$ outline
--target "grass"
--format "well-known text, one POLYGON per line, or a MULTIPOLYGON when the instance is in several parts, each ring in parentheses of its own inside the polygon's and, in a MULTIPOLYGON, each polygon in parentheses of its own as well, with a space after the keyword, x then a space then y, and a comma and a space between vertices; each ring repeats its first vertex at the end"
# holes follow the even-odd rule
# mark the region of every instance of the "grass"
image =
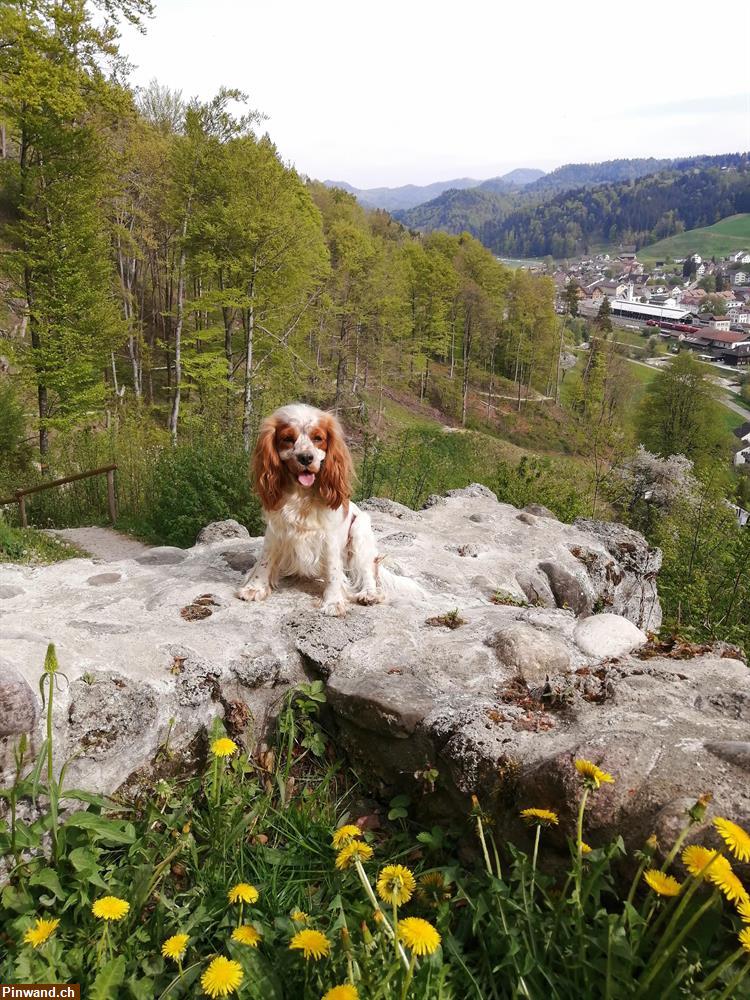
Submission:
MULTIPOLYGON (((180 774, 179 763, 167 746, 156 757, 163 776, 133 799, 67 791, 51 770, 53 697, 59 665, 52 645, 45 662, 47 733, 35 768, 22 739, 16 748, 16 777, 2 795, 9 807, 0 827, 0 858, 8 877, 0 902, 0 981, 30 984, 77 982, 92 1000, 158 1000, 227 995, 245 1000, 497 1000, 547 996, 552 1000, 582 997, 732 1000, 750 996, 743 979, 750 968, 750 943, 737 936, 745 925, 732 895, 750 907, 750 897, 731 869, 732 854, 742 854, 748 834, 733 826, 713 879, 708 873, 709 851, 680 857, 679 848, 704 824, 710 796, 688 809, 675 843, 660 853, 654 837, 628 857, 621 837, 601 844, 587 829, 587 809, 601 793, 598 785, 620 780, 586 761, 571 762, 568 804, 577 819, 562 837, 560 816, 544 802, 505 802, 529 826, 523 847, 494 838, 491 820, 475 796, 463 827, 421 826, 410 817, 410 798, 400 794, 387 806, 361 799, 356 780, 337 760, 319 719, 325 696, 321 681, 289 691, 281 705, 275 742, 256 757, 242 751, 240 733, 230 739, 216 722, 208 740, 206 766, 197 774, 180 774), (617 874, 624 864, 631 869, 625 881, 617 874)), ((442 776, 435 768, 419 793, 428 800, 442 776)))
POLYGON ((18 528, 9 526, 0 518, 0 562, 40 565, 45 565, 83 556, 86 554, 73 544, 33 528, 18 528))
POLYGON ((665 239, 639 250, 638 257, 645 261, 683 258, 691 253, 697 253, 704 257, 723 256, 737 250, 750 249, 750 213, 730 216, 710 226, 687 231, 665 239))

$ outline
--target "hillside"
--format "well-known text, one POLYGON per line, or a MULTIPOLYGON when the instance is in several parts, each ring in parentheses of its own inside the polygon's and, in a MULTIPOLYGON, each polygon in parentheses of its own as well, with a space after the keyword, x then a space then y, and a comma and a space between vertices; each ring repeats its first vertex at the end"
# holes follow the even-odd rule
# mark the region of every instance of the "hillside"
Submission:
MULTIPOLYGON (((544 177, 520 191, 494 195, 494 202, 487 200, 487 192, 480 189, 462 192, 459 200, 452 191, 418 208, 396 215, 404 224, 420 230, 442 229, 452 232, 470 231, 494 252, 502 256, 523 257, 551 255, 559 258, 587 251, 592 245, 621 243, 650 244, 679 230, 710 226, 727 216, 750 211, 750 178, 747 155, 732 154, 722 157, 702 157, 674 162, 666 169, 632 179, 592 183, 555 192, 540 190, 544 177)), ((603 178, 651 162, 658 165, 664 161, 612 161, 589 168, 586 164, 560 169, 571 180, 576 177, 603 178)))
POLYGON ((639 257, 645 260, 651 260, 684 257, 691 253, 698 253, 704 257, 723 256, 737 250, 750 248, 750 213, 742 213, 722 219, 713 225, 689 230, 664 239, 639 250, 639 257))

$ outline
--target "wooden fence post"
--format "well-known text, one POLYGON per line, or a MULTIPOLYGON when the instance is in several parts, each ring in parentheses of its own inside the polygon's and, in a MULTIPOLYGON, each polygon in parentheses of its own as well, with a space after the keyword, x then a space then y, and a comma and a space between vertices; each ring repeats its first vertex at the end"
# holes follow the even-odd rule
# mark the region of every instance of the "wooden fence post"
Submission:
POLYGON ((20 510, 21 527, 28 528, 28 523, 25 502, 25 495, 19 491, 16 495, 20 510))
POLYGON ((117 510, 115 488, 115 481, 114 470, 111 469, 106 472, 107 480, 108 500, 110 520, 114 524, 117 519, 117 510))

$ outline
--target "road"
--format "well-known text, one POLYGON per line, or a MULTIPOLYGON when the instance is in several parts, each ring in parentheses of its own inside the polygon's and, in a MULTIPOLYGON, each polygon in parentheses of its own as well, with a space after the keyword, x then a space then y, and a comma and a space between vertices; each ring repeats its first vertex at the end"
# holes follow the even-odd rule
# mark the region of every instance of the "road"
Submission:
POLYGON ((95 559, 102 562, 115 562, 127 558, 135 558, 148 551, 149 546, 132 537, 110 528, 92 526, 90 527, 59 529, 51 529, 48 533, 59 537, 72 543, 95 559))

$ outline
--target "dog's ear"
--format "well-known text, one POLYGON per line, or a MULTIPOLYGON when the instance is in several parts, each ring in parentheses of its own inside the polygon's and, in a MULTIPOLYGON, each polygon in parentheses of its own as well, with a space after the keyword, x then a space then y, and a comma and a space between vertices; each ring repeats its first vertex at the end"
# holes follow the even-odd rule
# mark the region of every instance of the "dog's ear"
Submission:
POLYGON ((254 483, 264 509, 272 511, 279 507, 283 496, 283 482, 284 468, 276 446, 275 438, 277 427, 276 419, 270 418, 264 421, 261 426, 252 460, 252 466, 254 483))
POLYGON ((325 504, 332 509, 348 504, 352 491, 353 466, 349 450, 345 442, 342 429, 337 419, 327 413, 321 421, 321 427, 325 431, 327 439, 326 455, 319 474, 319 493, 325 504))

